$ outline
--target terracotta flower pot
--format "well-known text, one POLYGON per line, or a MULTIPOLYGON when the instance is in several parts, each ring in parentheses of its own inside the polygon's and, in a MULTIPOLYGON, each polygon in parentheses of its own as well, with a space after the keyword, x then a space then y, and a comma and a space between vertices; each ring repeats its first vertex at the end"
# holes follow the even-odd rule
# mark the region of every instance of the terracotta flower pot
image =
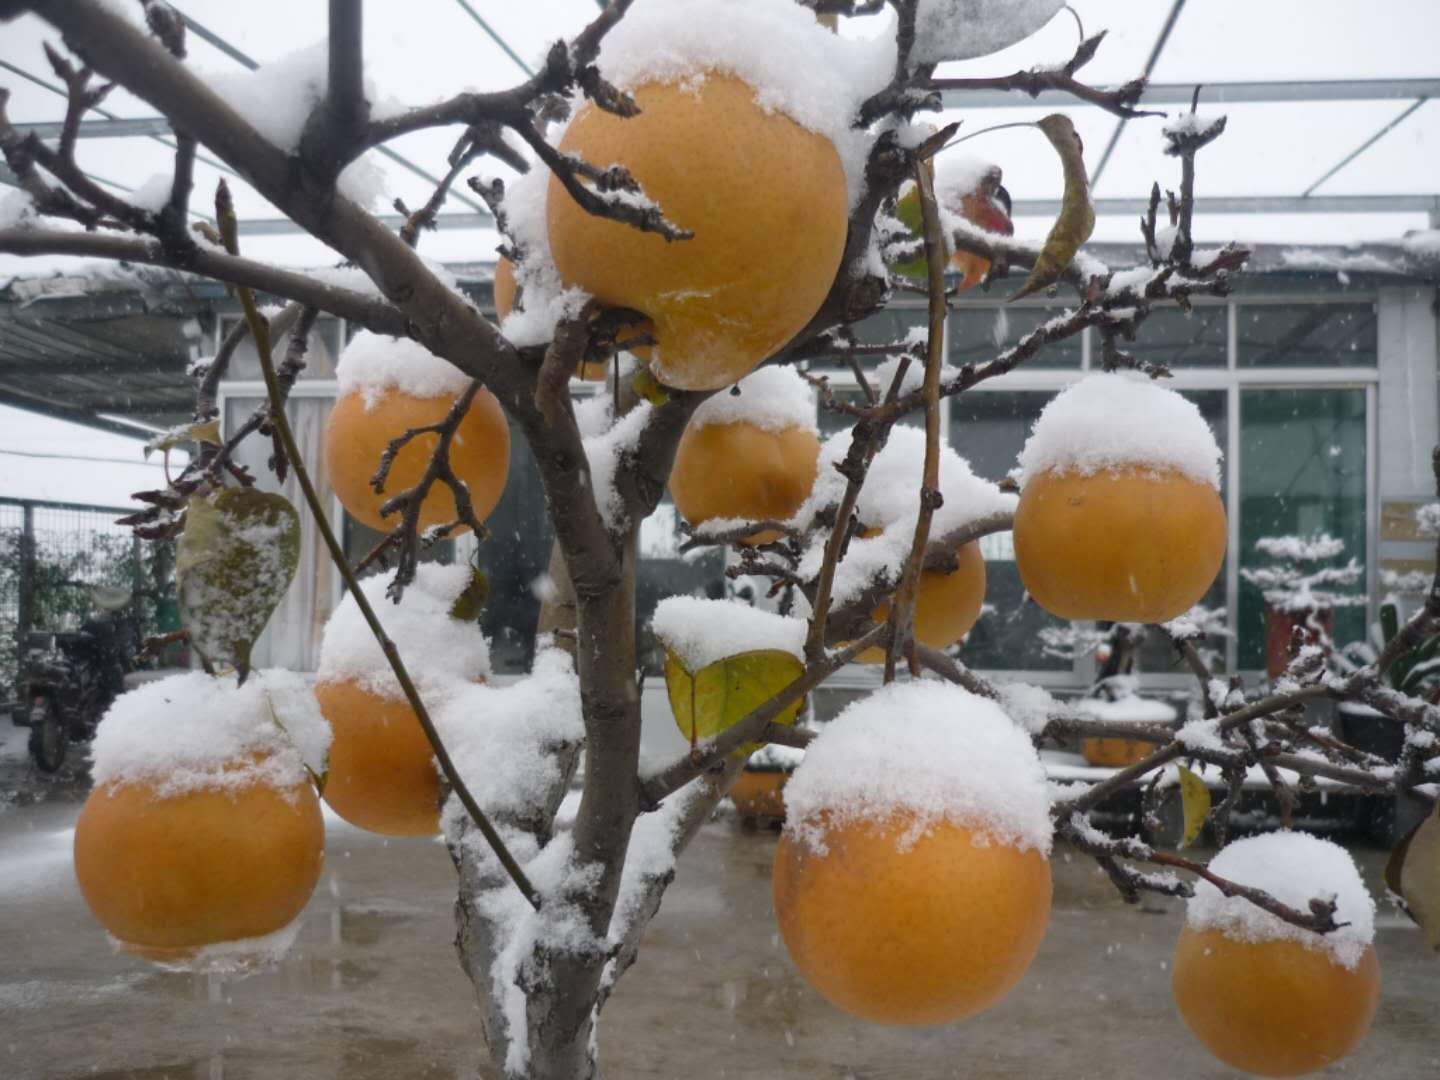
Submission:
POLYGON ((1266 672, 1272 681, 1281 676, 1302 646, 1320 643, 1323 635, 1324 640, 1333 640, 1334 612, 1332 608, 1285 611, 1274 608, 1267 603, 1265 608, 1266 672))

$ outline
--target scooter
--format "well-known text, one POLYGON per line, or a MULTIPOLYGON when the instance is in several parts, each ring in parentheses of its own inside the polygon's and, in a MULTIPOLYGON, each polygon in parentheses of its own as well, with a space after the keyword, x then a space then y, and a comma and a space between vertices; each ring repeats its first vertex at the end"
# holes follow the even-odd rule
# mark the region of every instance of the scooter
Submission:
POLYGON ((63 765, 71 742, 88 740, 108 707, 127 686, 127 676, 135 671, 135 658, 141 647, 140 633, 133 617, 122 614, 132 601, 131 591, 109 585, 91 588, 91 601, 100 616, 84 623, 78 632, 33 632, 28 635, 18 677, 19 701, 12 717, 17 725, 30 727, 29 750, 39 769, 54 773, 63 765))

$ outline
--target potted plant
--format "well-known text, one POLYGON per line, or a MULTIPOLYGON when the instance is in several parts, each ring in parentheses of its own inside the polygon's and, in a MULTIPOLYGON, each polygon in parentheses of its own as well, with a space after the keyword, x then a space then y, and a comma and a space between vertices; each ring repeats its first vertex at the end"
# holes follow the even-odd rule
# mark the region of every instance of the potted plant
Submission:
MULTIPOLYGON (((1337 719, 1337 735, 1352 746, 1393 761, 1398 759, 1404 743, 1404 725, 1361 703, 1343 700, 1339 705, 1337 719)), ((1393 689, 1404 694, 1440 704, 1440 633, 1424 639, 1412 649, 1398 657, 1383 676, 1393 689)), ((1339 654, 1336 666, 1346 671, 1373 661, 1398 633, 1401 623, 1399 603, 1392 596, 1380 606, 1378 621, 1370 626, 1370 640, 1349 644, 1339 654)))
POLYGON ((730 789, 729 798, 744 821, 756 823, 777 824, 784 822, 785 814, 783 787, 804 756, 803 750, 775 744, 769 744, 754 752, 730 789))
POLYGON ((1338 608, 1365 604, 1365 594, 1348 591, 1361 580, 1365 568, 1352 557, 1346 565, 1332 565, 1345 551, 1345 541, 1319 532, 1305 537, 1295 535, 1260 538, 1254 547, 1274 561, 1272 566, 1240 570, 1242 578, 1262 591, 1265 603, 1266 671, 1271 680, 1279 679, 1302 648, 1317 645, 1328 654, 1333 652, 1334 613, 1338 608))

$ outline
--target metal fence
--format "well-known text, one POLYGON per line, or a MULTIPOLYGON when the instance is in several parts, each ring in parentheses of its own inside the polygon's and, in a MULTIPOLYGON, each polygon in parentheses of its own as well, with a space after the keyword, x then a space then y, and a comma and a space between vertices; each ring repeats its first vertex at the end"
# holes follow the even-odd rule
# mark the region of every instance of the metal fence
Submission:
POLYGON ((99 585, 119 586, 133 591, 132 610, 145 634, 174 628, 173 545, 144 543, 134 538, 129 528, 115 524, 117 518, 133 511, 126 508, 0 498, 0 702, 12 698, 19 645, 32 630, 49 631, 75 630, 94 613, 89 589, 99 585))

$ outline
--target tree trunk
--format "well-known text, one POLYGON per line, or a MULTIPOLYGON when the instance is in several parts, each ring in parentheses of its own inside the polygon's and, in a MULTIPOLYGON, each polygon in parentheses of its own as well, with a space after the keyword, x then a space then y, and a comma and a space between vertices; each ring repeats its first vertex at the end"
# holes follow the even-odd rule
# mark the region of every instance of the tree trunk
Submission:
POLYGON ((634 528, 625 537, 618 578, 600 583, 569 567, 578 616, 576 656, 586 733, 582 800, 571 834, 574 866, 591 870, 569 895, 546 895, 539 913, 492 903, 496 890, 514 889, 491 860, 477 860, 466 843, 453 850, 460 881, 456 909, 458 956, 479 997, 485 1039, 498 1072, 509 1080, 590 1080, 600 1077, 595 1029, 602 975, 612 955, 605 945, 616 903, 630 834, 638 811, 637 775, 640 738, 640 692, 636 674, 635 602, 636 542, 634 528), (512 942, 516 933, 528 933, 533 943, 526 956, 515 958, 512 942), (565 932, 578 919, 588 928, 590 941, 576 944, 574 934, 565 932), (514 1031, 519 1015, 514 995, 524 994, 524 1031, 514 1031))

